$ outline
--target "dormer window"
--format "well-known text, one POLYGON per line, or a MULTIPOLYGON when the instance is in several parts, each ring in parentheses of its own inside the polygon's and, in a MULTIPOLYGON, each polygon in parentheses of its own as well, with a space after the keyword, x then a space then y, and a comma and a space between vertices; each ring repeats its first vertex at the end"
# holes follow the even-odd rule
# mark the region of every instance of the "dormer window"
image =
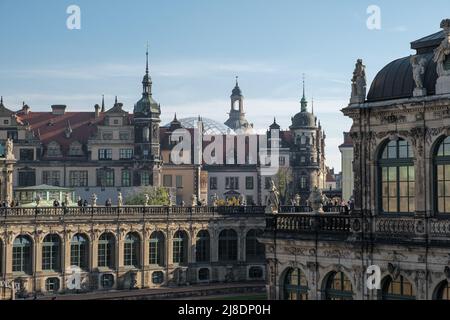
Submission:
POLYGON ((113 138, 113 133, 111 132, 106 132, 108 133, 102 133, 104 134, 102 136, 103 140, 112 140, 113 138))
POLYGON ((60 146, 57 142, 53 141, 49 143, 47 147, 47 156, 50 157, 59 157, 63 154, 61 154, 61 150, 60 146))
POLYGON ((71 156, 81 156, 83 155, 82 146, 77 140, 70 145, 69 154, 71 156))

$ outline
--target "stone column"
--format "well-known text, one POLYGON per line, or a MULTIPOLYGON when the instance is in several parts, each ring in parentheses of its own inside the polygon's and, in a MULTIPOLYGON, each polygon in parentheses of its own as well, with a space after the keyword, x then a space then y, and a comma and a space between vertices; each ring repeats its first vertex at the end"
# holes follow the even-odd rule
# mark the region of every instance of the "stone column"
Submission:
POLYGON ((246 262, 244 261, 246 261, 246 228, 241 226, 239 229, 238 238, 238 261, 246 262))
POLYGON ((210 255, 212 264, 213 263, 216 262, 218 262, 219 258, 218 260, 219 255, 218 254, 219 250, 218 239, 218 233, 217 229, 213 228, 215 229, 210 230, 210 245, 211 255, 210 255))
POLYGON ((69 269, 71 265, 70 258, 70 252, 71 244, 70 244, 72 236, 72 232, 67 232, 67 231, 63 233, 63 240, 61 254, 62 258, 62 262, 61 266, 63 275, 63 280, 61 285, 61 289, 65 289, 67 284, 66 279, 67 275, 66 273, 69 269))

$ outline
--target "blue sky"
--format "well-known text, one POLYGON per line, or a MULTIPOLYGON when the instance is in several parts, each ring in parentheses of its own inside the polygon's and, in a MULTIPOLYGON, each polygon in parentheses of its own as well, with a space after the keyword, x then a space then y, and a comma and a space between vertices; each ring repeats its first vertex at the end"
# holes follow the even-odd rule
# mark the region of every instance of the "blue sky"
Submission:
POLYGON ((268 127, 275 116, 282 127, 287 128, 293 115, 300 110, 301 76, 305 72, 307 96, 309 100, 314 96, 314 108, 327 134, 327 157, 329 166, 340 167, 340 156, 337 146, 341 143, 343 130, 348 130, 352 122, 339 112, 348 103, 351 76, 356 58, 364 58, 370 82, 378 70, 391 60, 411 54, 409 47, 411 41, 439 30, 440 21, 450 16, 449 0, 434 0, 429 2, 414 0, 378 1, 350 0, 346 1, 254 0, 133 0, 126 1, 110 0, 46 0, 36 1, 14 0, 0 0, 0 91, 6 105, 12 109, 18 109, 24 101, 37 111, 49 110, 51 104, 67 104, 70 110, 93 110, 93 106, 101 101, 101 95, 105 94, 107 106, 112 106, 116 94, 130 112, 134 103, 140 98, 142 77, 144 72, 146 42, 150 43, 150 64, 155 99, 161 103, 163 123, 168 122, 176 111, 179 117, 202 115, 224 123, 229 109, 229 97, 237 74, 246 99, 245 106, 248 120, 260 129, 268 127), (66 29, 67 7, 73 3, 81 8, 81 30, 66 29), (369 30, 366 26, 368 5, 378 5, 381 10, 381 30, 369 30))

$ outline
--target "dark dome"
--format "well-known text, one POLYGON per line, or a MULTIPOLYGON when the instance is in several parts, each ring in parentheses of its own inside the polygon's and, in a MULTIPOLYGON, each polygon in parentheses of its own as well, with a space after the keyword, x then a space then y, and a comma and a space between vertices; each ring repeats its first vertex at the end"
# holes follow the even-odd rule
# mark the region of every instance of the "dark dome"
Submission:
POLYGON ((292 119, 292 124, 290 128, 293 129, 308 127, 315 127, 315 118, 314 114, 311 113, 306 111, 302 111, 302 112, 296 114, 292 119))
MULTIPOLYGON (((387 100, 413 97, 413 91, 415 87, 415 83, 413 77, 412 66, 410 61, 410 57, 404 57, 390 63, 377 74, 373 81, 367 97, 367 101, 371 102, 387 100)), ((431 95, 435 94, 435 88, 437 77, 436 64, 433 60, 433 53, 427 53, 420 56, 420 58, 425 58, 427 62, 425 66, 424 85, 427 91, 427 95, 431 95)))

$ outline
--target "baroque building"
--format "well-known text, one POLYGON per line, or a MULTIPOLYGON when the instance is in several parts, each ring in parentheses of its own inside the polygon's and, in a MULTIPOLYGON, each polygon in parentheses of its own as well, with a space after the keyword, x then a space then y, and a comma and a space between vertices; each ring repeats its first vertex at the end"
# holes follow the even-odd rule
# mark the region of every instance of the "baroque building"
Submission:
POLYGON ((350 103, 342 112, 354 121, 350 133, 354 147, 353 165, 354 179, 354 209, 349 215, 320 213, 320 196, 316 198, 316 213, 293 214, 285 213, 275 214, 268 219, 266 232, 262 239, 265 243, 268 262, 268 291, 272 299, 321 299, 340 300, 359 299, 363 300, 382 299, 410 300, 449 299, 450 263, 448 256, 450 233, 449 207, 450 106, 450 19, 441 22, 441 31, 410 43, 415 54, 391 62, 376 75, 367 94, 365 68, 362 60, 357 61, 352 81, 352 91, 350 103))

